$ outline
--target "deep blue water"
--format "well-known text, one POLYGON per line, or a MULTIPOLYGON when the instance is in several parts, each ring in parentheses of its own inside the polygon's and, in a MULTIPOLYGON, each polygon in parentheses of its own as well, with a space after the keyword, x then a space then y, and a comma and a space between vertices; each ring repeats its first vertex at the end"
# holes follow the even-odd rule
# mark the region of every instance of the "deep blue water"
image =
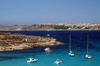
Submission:
POLYGON ((26 50, 19 51, 9 52, 4 53, 0 53, 0 66, 55 66, 57 65, 53 64, 56 59, 59 59, 64 63, 59 65, 60 66, 76 66, 74 65, 79 66, 100 66, 100 31, 7 31, 5 32, 17 33, 29 35, 42 36, 47 36, 47 34, 50 34, 50 37, 57 39, 57 41, 60 41, 66 43, 66 45, 55 46, 49 47, 52 49, 52 53, 48 53, 44 52, 44 49, 45 47, 38 48, 26 50), (89 54, 92 55, 92 59, 90 60, 89 60, 85 58, 86 53, 87 37, 87 33, 89 36, 89 54), (71 34, 71 40, 73 53, 75 54, 75 57, 71 57, 68 55, 69 51, 68 45, 69 41, 69 34, 71 34), (30 64, 26 62, 28 58, 29 58, 32 57, 38 59, 38 62, 34 63, 30 63, 30 64))

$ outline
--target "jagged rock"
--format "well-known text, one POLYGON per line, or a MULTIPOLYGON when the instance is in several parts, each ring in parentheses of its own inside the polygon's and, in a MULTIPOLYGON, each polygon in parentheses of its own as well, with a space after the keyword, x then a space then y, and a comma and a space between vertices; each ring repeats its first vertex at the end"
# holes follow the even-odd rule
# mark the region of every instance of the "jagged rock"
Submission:
POLYGON ((65 43, 59 42, 57 42, 56 39, 50 37, 36 36, 27 35, 21 34, 17 34, 2 32, 0 32, 0 51, 4 51, 2 52, 7 51, 9 51, 20 50, 34 48, 39 47, 52 46, 58 45, 62 45, 65 43))

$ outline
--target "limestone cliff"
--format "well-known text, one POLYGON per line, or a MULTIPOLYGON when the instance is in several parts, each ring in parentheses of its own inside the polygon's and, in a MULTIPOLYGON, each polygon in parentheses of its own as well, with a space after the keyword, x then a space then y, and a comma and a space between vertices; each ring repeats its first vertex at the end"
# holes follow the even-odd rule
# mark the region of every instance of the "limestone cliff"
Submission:
POLYGON ((17 34, 2 32, 0 32, 0 51, 9 51, 20 50, 34 48, 38 47, 51 46, 58 45, 62 45, 65 44, 61 42, 57 42, 56 39, 49 37, 35 36, 21 34, 17 34))

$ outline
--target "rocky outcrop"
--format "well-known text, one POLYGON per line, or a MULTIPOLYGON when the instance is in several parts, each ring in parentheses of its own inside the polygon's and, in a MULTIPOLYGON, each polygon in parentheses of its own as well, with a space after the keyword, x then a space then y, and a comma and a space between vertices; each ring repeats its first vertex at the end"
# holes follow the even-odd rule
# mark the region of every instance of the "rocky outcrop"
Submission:
POLYGON ((56 39, 49 37, 35 36, 28 35, 18 34, 8 33, 4 32, 0 32, 0 51, 4 51, 3 52, 5 51, 9 51, 20 50, 34 48, 39 47, 52 46, 58 45, 62 45, 65 43, 59 42, 57 42, 56 39))

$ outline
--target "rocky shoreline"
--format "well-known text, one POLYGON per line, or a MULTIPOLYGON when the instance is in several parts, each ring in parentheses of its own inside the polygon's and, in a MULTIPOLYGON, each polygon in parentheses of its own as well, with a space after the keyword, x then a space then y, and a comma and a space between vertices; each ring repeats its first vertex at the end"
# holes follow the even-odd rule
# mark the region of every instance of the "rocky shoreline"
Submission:
POLYGON ((56 41, 56 39, 50 37, 36 36, 27 35, 21 34, 16 34, 4 32, 0 32, 0 52, 13 51, 17 50, 21 50, 35 48, 40 47, 53 46, 60 45, 64 45, 64 43, 56 41))

